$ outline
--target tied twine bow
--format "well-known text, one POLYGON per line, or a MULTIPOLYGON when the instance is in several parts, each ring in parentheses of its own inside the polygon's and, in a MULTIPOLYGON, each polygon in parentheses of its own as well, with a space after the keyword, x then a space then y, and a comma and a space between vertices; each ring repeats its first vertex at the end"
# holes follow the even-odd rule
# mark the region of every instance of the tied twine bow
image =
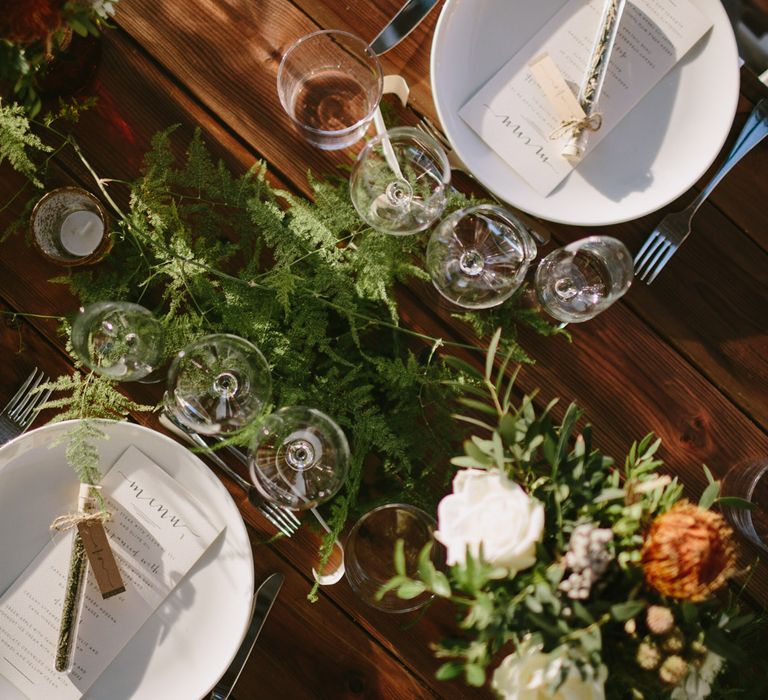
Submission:
POLYGON ((111 513, 104 511, 94 511, 93 501, 94 497, 90 494, 94 491, 99 491, 102 486, 81 483, 79 500, 78 504, 79 512, 66 514, 56 517, 50 525, 50 529, 60 532, 65 532, 77 527, 81 523, 101 520, 103 524, 111 519, 111 513))
POLYGON ((574 119, 561 122, 561 124, 550 133, 548 138, 551 140, 557 140, 570 132, 577 134, 584 130, 597 131, 602 127, 602 113, 596 112, 577 120, 574 119))
POLYGON ((54 519, 50 526, 50 530, 55 530, 59 532, 66 532, 76 527, 80 523, 99 520, 106 522, 112 518, 110 512, 100 512, 88 513, 80 512, 61 515, 54 519))

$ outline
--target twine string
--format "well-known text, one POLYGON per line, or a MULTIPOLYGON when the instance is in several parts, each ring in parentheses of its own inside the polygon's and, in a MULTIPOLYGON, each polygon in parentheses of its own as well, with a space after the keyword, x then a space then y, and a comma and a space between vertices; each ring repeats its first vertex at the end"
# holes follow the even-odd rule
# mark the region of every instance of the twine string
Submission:
POLYGON ((96 512, 90 513, 80 512, 66 514, 56 517, 50 525, 50 529, 60 532, 66 532, 76 527, 80 523, 100 520, 105 523, 111 519, 111 514, 108 512, 96 512))
POLYGON ((602 127, 602 113, 596 112, 581 119, 573 119, 564 121, 550 133, 548 138, 551 140, 557 140, 569 133, 577 134, 584 130, 597 131, 602 127))

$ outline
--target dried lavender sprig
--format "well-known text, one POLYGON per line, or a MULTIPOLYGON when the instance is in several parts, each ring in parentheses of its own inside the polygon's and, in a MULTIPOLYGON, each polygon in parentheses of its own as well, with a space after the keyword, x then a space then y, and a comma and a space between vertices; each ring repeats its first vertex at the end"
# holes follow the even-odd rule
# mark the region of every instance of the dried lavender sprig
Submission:
POLYGON ((571 136, 563 148, 562 154, 566 159, 578 161, 584 153, 588 131, 598 129, 601 123, 596 110, 607 72, 618 31, 620 20, 626 4, 626 0, 607 0, 578 99, 586 115, 586 120, 573 127, 571 136))
POLYGON ((75 529, 74 534, 66 584, 55 660, 55 670, 59 672, 65 672, 71 669, 73 659, 76 636, 85 589, 85 576, 87 569, 87 558, 84 545, 79 534, 75 529))

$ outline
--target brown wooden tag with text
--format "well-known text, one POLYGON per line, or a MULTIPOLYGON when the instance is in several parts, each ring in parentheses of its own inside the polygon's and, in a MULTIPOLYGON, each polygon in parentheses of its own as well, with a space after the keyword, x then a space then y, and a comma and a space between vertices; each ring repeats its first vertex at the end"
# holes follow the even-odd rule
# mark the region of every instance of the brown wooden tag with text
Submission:
POLYGON ((105 599, 126 591, 118 566, 111 549, 103 523, 99 520, 88 520, 77 524, 78 531, 84 546, 88 560, 103 598, 105 599))

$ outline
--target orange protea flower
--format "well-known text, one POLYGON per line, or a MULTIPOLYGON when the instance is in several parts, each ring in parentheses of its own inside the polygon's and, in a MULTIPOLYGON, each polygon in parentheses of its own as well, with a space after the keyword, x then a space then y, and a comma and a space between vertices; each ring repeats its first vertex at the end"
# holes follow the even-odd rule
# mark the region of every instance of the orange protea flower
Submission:
POLYGON ((656 518, 646 536, 642 551, 642 566, 647 584, 665 596, 693 601, 701 601, 722 586, 735 569, 736 552, 732 537, 733 533, 720 515, 683 501, 675 505, 666 513, 656 518))
POLYGON ((61 9, 65 0, 3 0, 3 7, 0 13, 0 37, 18 44, 30 44, 36 42, 47 42, 50 35, 56 31, 62 24, 61 9))

